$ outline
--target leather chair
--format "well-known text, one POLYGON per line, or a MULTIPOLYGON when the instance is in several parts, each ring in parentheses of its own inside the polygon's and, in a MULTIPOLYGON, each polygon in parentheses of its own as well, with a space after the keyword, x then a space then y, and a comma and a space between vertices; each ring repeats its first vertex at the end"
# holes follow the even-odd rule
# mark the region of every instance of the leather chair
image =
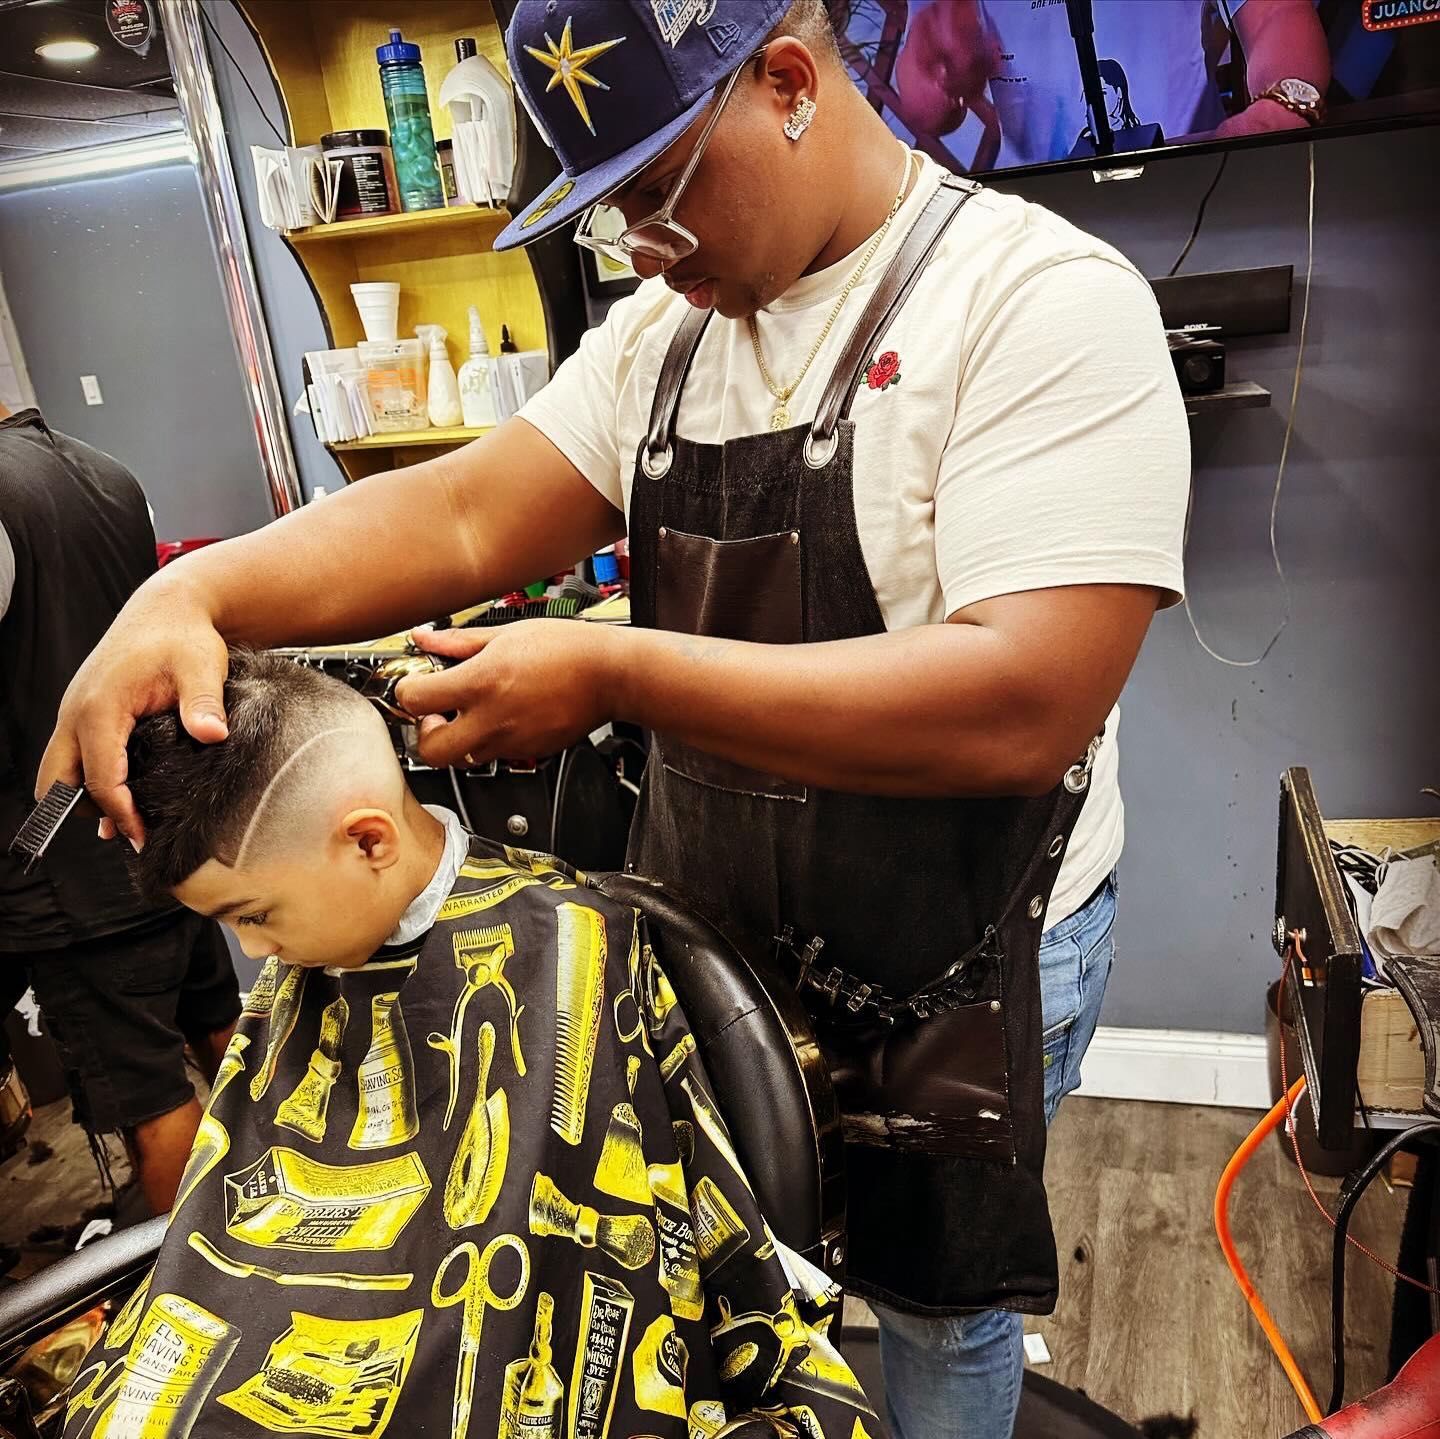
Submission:
POLYGON ((628 873, 589 876, 604 894, 639 911, 647 921, 651 943, 695 1035, 698 1050, 763 1213, 779 1240, 836 1278, 842 1278, 845 1254, 845 1215, 843 1149, 839 1111, 829 1074, 807 1015, 793 989, 759 956, 743 954, 716 928, 696 914, 663 885, 628 873))

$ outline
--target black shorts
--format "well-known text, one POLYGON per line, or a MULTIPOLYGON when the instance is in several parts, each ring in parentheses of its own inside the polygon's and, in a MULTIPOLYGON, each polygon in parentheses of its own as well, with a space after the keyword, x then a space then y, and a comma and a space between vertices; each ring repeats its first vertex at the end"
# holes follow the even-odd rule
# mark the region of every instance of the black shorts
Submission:
POLYGON ((140 927, 61 949, 10 957, 24 962, 43 1015, 61 1053, 78 1122, 96 1133, 128 1130, 186 1104, 194 1094, 183 1055, 186 1041, 199 1042, 234 1023, 241 1010, 238 982, 220 924, 183 910, 140 927))

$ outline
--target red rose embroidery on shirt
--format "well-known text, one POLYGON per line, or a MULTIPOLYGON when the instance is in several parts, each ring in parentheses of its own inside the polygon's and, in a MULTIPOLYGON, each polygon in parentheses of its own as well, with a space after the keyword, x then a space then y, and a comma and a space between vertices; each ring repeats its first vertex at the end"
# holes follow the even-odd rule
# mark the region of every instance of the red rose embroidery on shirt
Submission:
POLYGON ((900 358, 895 351, 887 351, 879 355, 866 372, 867 386, 873 390, 882 391, 900 382, 900 358))

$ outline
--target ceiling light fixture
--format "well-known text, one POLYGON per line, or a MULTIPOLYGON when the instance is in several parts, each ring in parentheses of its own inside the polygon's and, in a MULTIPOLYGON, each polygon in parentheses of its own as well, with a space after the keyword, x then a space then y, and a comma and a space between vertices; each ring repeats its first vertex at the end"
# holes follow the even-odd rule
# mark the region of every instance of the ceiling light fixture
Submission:
POLYGON ((39 46, 35 50, 36 55, 44 59, 55 62, 68 62, 89 60, 98 53, 99 47, 95 43, 81 39, 71 39, 48 42, 39 46))

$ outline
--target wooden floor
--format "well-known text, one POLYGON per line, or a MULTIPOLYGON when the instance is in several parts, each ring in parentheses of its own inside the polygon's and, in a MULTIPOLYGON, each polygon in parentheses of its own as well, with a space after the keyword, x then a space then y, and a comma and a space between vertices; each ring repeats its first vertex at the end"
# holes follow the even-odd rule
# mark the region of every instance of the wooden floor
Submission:
MULTIPOLYGON (((1054 1317, 1028 1325, 1046 1338, 1054 1360, 1044 1371, 1135 1422, 1166 1412, 1195 1417, 1199 1439, 1239 1439, 1286 1434, 1306 1422, 1295 1396, 1223 1261, 1213 1227, 1213 1196, 1221 1170, 1259 1117, 1255 1111, 1072 1098, 1065 1103, 1052 1131, 1048 1181, 1061 1261, 1061 1302, 1054 1317)), ((1237 1249, 1323 1408, 1330 1388, 1330 1263, 1332 1231, 1309 1197, 1298 1171, 1272 1137, 1258 1151, 1231 1194, 1231 1223, 1237 1249)), ((1352 1249, 1347 1287, 1347 1392, 1353 1398, 1384 1382, 1392 1279, 1352 1249)), ((1376 1180, 1356 1211, 1350 1232, 1393 1264, 1407 1195, 1376 1180)), ((1339 1180, 1313 1179, 1316 1191, 1334 1213, 1339 1180)))
MULTIPOLYGON (((1136 1425, 1168 1415, 1194 1421, 1196 1439, 1277 1439, 1304 1425, 1305 1415, 1222 1259, 1211 1216, 1219 1173, 1260 1115, 1254 1111, 1073 1098, 1067 1098, 1051 1131, 1047 1177, 1061 1266, 1061 1300, 1053 1317, 1026 1320, 1026 1331, 1043 1334, 1053 1358, 1039 1372, 1084 1393, 1136 1425)), ((1329 1289, 1331 1231, 1307 1194, 1300 1176, 1273 1138, 1257 1152, 1232 1193, 1231 1220, 1236 1246, 1323 1408, 1330 1388, 1329 1289)), ((1365 1258, 1352 1252, 1347 1290, 1347 1393, 1352 1399, 1384 1382, 1392 1281, 1365 1258)), ((1377 1178, 1352 1218, 1351 1233, 1393 1263, 1407 1191, 1389 1192, 1377 1178)), ((1316 1177, 1314 1187, 1333 1213, 1340 1181, 1316 1177)), ((1184 1435, 1188 1428, 1157 1425, 1155 1433, 1184 1435)))
MULTIPOLYGON (((27 1136, 27 1147, 0 1166, 0 1248, 19 1251, 19 1258, 6 1272, 5 1280, 18 1281, 62 1257, 67 1250, 66 1239, 91 1211, 108 1202, 83 1130, 71 1122, 70 1102, 65 1100, 37 1108, 27 1136)), ((130 1177, 122 1145, 112 1138, 109 1147, 113 1175, 120 1185, 130 1177)))
MULTIPOLYGON (((1195 1418, 1197 1439, 1273 1439, 1301 1426, 1304 1415, 1222 1261, 1211 1218, 1214 1187, 1224 1165, 1257 1118, 1256 1112, 1069 1098, 1052 1130, 1048 1177, 1061 1260, 1061 1300, 1055 1316, 1026 1324, 1045 1337, 1053 1358, 1040 1372, 1085 1393, 1135 1424, 1166 1413, 1195 1418)), ((1259 1151, 1234 1191, 1232 1220, 1237 1246, 1323 1405, 1329 1389, 1329 1228, 1309 1199, 1298 1173, 1272 1138, 1259 1151)), ((83 1136, 60 1103, 37 1113, 31 1139, 50 1145, 54 1157, 32 1166, 25 1151, 0 1167, 0 1243, 23 1251, 11 1279, 35 1271, 60 1253, 44 1226, 70 1226, 103 1197, 83 1136)), ((1383 1383, 1391 1280, 1360 1255, 1352 1255, 1348 1295, 1350 1396, 1383 1383)), ((1406 1194, 1376 1181, 1358 1209, 1351 1232, 1393 1261, 1406 1194)), ((1338 1180, 1315 1179, 1316 1189, 1333 1209, 1338 1180)))

